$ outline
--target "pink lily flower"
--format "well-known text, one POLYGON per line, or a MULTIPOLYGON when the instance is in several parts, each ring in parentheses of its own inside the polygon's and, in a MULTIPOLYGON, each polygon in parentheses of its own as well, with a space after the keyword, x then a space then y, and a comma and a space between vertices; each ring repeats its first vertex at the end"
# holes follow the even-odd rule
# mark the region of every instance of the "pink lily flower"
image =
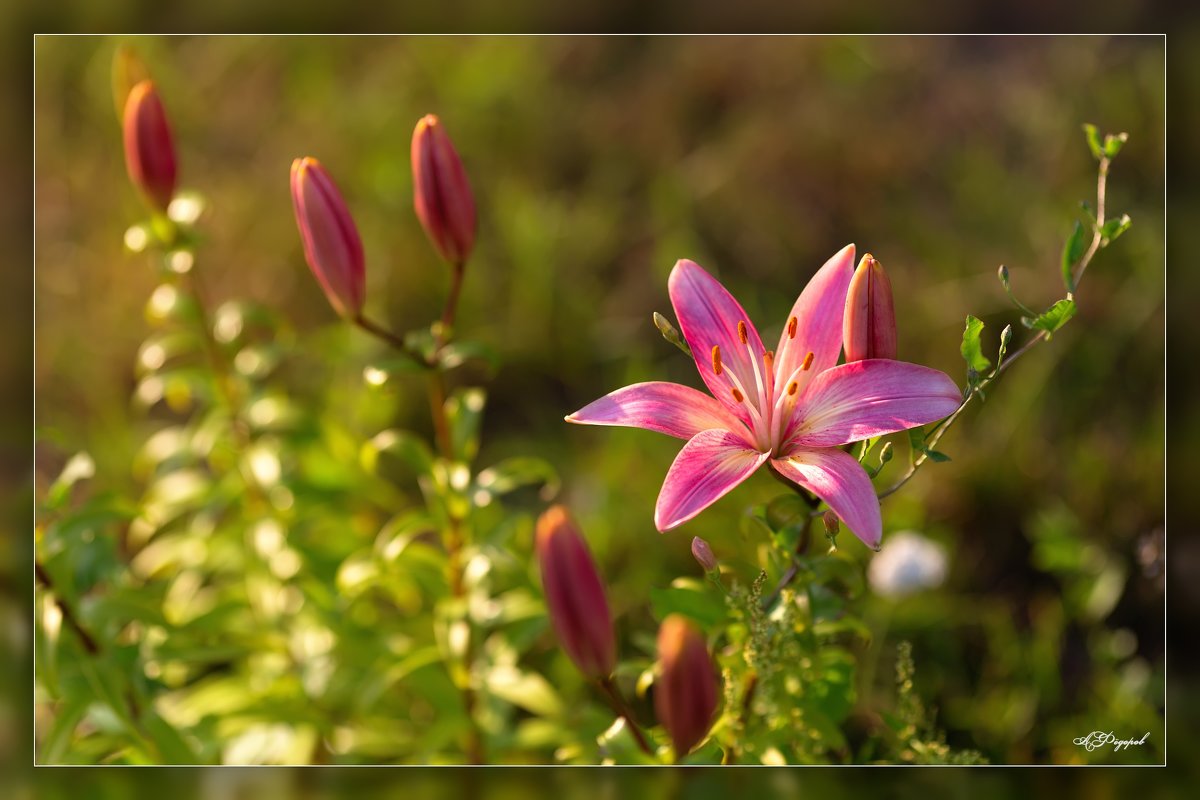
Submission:
POLYGON ((669 277, 669 293, 678 321, 711 396, 689 387, 666 382, 636 383, 613 392, 565 418, 573 423, 644 428, 687 440, 668 472, 656 503, 655 526, 664 532, 685 523, 736 487, 764 464, 823 500, 866 545, 877 549, 883 536, 879 503, 869 476, 855 458, 839 449, 842 445, 922 425, 949 416, 961 402, 961 391, 946 374, 930 368, 894 360, 869 359, 838 365, 848 289, 854 270, 855 247, 851 243, 827 261, 797 298, 774 350, 767 350, 739 302, 715 279, 693 261, 679 260, 669 277))

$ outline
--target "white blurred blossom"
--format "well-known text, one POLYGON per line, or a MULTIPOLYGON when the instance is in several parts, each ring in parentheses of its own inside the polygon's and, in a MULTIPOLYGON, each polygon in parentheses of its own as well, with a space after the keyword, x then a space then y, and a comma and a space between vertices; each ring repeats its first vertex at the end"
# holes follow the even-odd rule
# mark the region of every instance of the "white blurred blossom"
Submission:
POLYGON ((888 537, 881 552, 871 560, 868 570, 868 578, 871 586, 878 595, 896 598, 941 585, 946 576, 947 560, 945 550, 938 544, 914 531, 904 531, 888 537))

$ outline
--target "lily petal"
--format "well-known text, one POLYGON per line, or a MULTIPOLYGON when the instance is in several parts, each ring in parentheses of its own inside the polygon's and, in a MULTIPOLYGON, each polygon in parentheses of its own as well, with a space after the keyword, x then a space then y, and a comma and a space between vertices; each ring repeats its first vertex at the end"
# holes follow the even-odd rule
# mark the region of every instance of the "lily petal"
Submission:
POLYGON ((685 522, 722 497, 743 481, 768 459, 770 453, 761 453, 750 447, 739 437, 726 430, 707 430, 699 433, 685 444, 669 470, 658 498, 655 511, 655 523, 658 530, 664 532, 685 522))
POLYGON ((686 440, 703 431, 719 428, 738 433, 746 430, 745 426, 721 404, 713 398, 693 388, 667 382, 645 382, 624 387, 608 394, 566 417, 566 421, 579 424, 634 427, 655 431, 686 440))
MULTIPOLYGON (((744 422, 750 424, 751 417, 744 404, 734 398, 730 381, 714 371, 713 347, 720 347, 720 362, 723 370, 731 370, 744 387, 743 397, 761 410, 767 401, 757 397, 756 366, 750 360, 751 351, 761 357, 765 351, 760 337, 741 305, 719 282, 697 264, 685 259, 677 262, 669 278, 669 294, 684 336, 692 351, 700 374, 714 396, 744 422), (739 323, 743 323, 748 342, 743 343, 739 335, 739 323)), ((765 367, 760 360, 757 369, 765 378, 765 367)))
POLYGON ((802 371, 797 379, 802 390, 806 381, 801 377, 813 376, 837 364, 842 345, 842 326, 848 288, 854 273, 855 244, 849 244, 829 259, 810 280, 795 302, 783 329, 775 357, 776 386, 788 379, 804 362, 808 353, 813 352, 813 360, 808 370, 802 371), (789 333, 793 316, 797 320, 793 338, 789 333))
POLYGON ((827 503, 853 533, 869 547, 878 548, 882 537, 882 526, 879 502, 869 477, 857 460, 848 454, 836 449, 796 449, 785 457, 772 460, 772 466, 782 475, 808 490, 827 503))
POLYGON ((960 405, 963 396, 956 384, 943 372, 916 364, 882 359, 870 359, 836 366, 816 376, 798 403, 785 441, 792 445, 807 447, 832 447, 919 426, 948 416, 960 405))

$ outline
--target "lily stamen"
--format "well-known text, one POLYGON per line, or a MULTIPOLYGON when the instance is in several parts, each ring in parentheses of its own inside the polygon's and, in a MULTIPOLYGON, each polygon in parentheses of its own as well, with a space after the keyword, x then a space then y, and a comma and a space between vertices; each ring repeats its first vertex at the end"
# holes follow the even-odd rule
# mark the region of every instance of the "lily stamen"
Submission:
POLYGON ((809 371, 814 359, 814 353, 811 351, 807 353, 800 369, 804 371, 809 371))
POLYGON ((714 374, 720 376, 723 371, 719 345, 714 345, 711 352, 712 366, 714 374))
POLYGON ((755 398, 748 405, 756 406, 761 413, 764 430, 770 431, 771 425, 771 397, 773 390, 773 371, 765 369, 753 347, 749 342, 747 329, 745 321, 738 321, 738 335, 745 347, 754 375, 756 392, 747 392, 755 398))

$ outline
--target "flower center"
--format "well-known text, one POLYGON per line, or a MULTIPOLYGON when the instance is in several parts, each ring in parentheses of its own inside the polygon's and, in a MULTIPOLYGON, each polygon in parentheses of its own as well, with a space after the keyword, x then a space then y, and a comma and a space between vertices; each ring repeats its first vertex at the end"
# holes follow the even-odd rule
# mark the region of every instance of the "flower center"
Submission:
POLYGON ((757 352, 749 339, 747 322, 739 321, 736 327, 737 339, 745 350, 747 359, 724 362, 720 345, 713 344, 711 352, 711 362, 714 375, 723 378, 735 403, 742 405, 749 415, 751 432, 757 446, 765 452, 771 445, 772 420, 773 410, 771 400, 774 389, 774 355, 772 351, 757 352), (750 374, 746 374, 745 363, 750 365, 750 374))
POLYGON ((776 455, 781 455, 781 450, 797 403, 800 397, 800 376, 811 369, 815 355, 812 351, 809 351, 799 366, 788 377, 786 381, 779 384, 783 388, 776 399, 770 417, 773 423, 771 427, 771 442, 776 455))

